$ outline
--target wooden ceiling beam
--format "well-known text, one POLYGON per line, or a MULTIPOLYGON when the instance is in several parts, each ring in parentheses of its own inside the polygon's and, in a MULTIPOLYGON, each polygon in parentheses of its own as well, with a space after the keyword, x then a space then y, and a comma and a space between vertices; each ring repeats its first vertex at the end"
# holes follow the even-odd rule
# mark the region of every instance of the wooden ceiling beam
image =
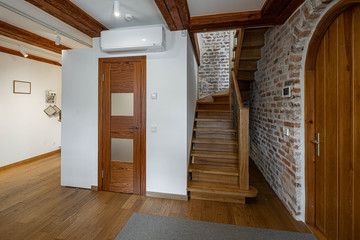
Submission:
MULTIPOLYGON (((36 60, 37 61, 46 63, 58 66, 63 66, 60 63, 55 61, 51 60, 36 56, 28 54, 27 60, 28 59, 36 60)), ((18 51, 11 49, 0 46, 0 52, 1 52, 17 56, 22 57, 24 56, 18 51)))
POLYGON ((221 14, 210 15, 191 17, 190 24, 190 30, 194 32, 214 31, 219 30, 223 30, 234 29, 244 27, 248 27, 265 26, 274 24, 274 19, 267 17, 263 18, 260 10, 259 11, 255 11, 241 12, 221 14))
POLYGON ((66 50, 71 49, 67 47, 62 45, 56 45, 55 42, 41 36, 37 35, 33 33, 12 25, 7 23, 0 20, 0 35, 1 35, 32 45, 41 48, 60 54, 62 54, 62 50, 66 50))
POLYGON ((261 10, 262 16, 265 17, 269 17, 275 19, 276 19, 274 24, 282 24, 286 22, 286 21, 294 12, 304 1, 305 0, 266 0, 266 1, 261 10))
POLYGON ((93 38, 100 36, 101 31, 108 30, 107 28, 69 0, 24 0, 30 3, 67 24, 71 26, 89 36, 93 38))
POLYGON ((187 0, 154 0, 158 7, 160 11, 170 30, 172 31, 188 29, 189 28, 190 20, 190 14, 187 2, 187 0))

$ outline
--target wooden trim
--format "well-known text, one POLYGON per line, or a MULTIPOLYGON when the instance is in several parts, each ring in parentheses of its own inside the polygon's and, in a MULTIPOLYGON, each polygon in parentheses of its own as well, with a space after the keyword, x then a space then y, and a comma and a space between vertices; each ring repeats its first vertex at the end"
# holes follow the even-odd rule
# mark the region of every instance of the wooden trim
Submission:
POLYGON ((141 82, 141 117, 140 130, 141 128, 140 137, 141 146, 140 161, 140 195, 145 196, 146 194, 146 56, 136 56, 132 57, 127 57, 105 58, 99 58, 98 63, 98 82, 99 80, 98 100, 99 104, 98 105, 98 190, 100 191, 104 190, 104 183, 102 177, 102 172, 104 168, 104 165, 102 157, 103 141, 102 143, 103 136, 102 138, 103 129, 102 131, 103 121, 102 116, 103 110, 102 105, 103 107, 102 80, 102 73, 103 75, 102 65, 105 63, 115 63, 119 61, 120 58, 123 61, 137 61, 142 62, 141 74, 143 79, 141 82))
POLYGON ((91 190, 94 191, 98 191, 98 186, 92 185, 91 186, 91 190))
POLYGON ((43 154, 30 158, 14 163, 4 166, 0 167, 0 171, 15 167, 17 166, 26 164, 41 160, 42 160, 48 157, 61 153, 61 150, 59 149, 54 151, 53 151, 43 154))
MULTIPOLYGON (((31 59, 37 61, 46 63, 58 66, 63 66, 60 63, 55 61, 51 60, 36 56, 28 54, 28 57, 25 59, 31 59)), ((0 46, 0 52, 1 52, 13 55, 24 58, 22 54, 18 51, 11 49, 0 46)))
POLYGON ((315 166, 314 162, 315 150, 311 142, 315 135, 315 77, 316 57, 324 35, 328 28, 339 15, 348 8, 360 2, 360 0, 342 0, 330 9, 320 21, 316 28, 314 33, 310 41, 307 53, 305 68, 305 189, 306 193, 305 198, 306 203, 305 210, 305 220, 308 225, 311 226, 315 224, 315 166))
POLYGON ((200 51, 199 44, 198 40, 197 33, 189 32, 190 40, 191 38, 192 45, 194 52, 197 62, 198 66, 200 65, 200 51))
POLYGON ((62 50, 67 50, 71 48, 69 48, 63 45, 56 45, 54 41, 48 39, 40 36, 33 33, 20 28, 9 24, 0 20, 0 35, 1 35, 32 45, 41 48, 54 52, 58 54, 62 54, 62 50))
POLYGON ((152 192, 146 192, 146 196, 149 197, 159 198, 168 199, 177 200, 188 201, 188 197, 187 195, 171 194, 166 193, 152 192))
POLYGON ((100 37, 100 33, 104 30, 109 30, 107 28, 80 8, 69 0, 25 0, 29 3, 37 7, 67 24, 71 26, 89 36, 93 38, 96 37, 100 37))

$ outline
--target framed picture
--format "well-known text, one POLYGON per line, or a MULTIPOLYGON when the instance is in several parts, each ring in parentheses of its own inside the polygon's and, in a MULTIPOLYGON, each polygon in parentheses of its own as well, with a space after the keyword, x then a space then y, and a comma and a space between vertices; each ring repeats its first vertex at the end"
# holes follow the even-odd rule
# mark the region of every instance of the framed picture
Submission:
POLYGON ((55 111, 54 115, 58 115, 59 114, 61 110, 55 105, 54 104, 53 108, 56 112, 55 111))
POLYGON ((31 94, 31 82, 22 81, 16 80, 14 80, 13 83, 13 93, 16 94, 31 94))
POLYGON ((56 111, 52 106, 48 106, 44 111, 49 117, 54 115, 56 112, 56 111))

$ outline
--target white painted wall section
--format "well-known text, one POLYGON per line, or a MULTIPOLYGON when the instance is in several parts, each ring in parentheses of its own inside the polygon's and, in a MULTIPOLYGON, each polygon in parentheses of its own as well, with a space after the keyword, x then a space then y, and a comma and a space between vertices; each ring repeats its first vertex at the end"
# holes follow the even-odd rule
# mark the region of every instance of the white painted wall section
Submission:
POLYGON ((174 32, 166 31, 167 45, 167 51, 158 53, 138 53, 134 54, 114 53, 109 54, 101 51, 98 38, 94 39, 93 49, 70 50, 64 51, 63 58, 63 123, 62 134, 63 138, 61 184, 67 186, 89 188, 93 185, 97 185, 98 149, 98 58, 147 55, 147 121, 146 176, 146 191, 186 195, 188 125, 187 116, 187 53, 187 47, 188 41, 186 36, 182 36, 181 32, 174 32), (151 100, 151 92, 158 92, 158 100, 151 100), (152 134, 151 129, 153 125, 157 126, 157 132, 152 134))
POLYGON ((44 109, 50 104, 45 104, 45 94, 47 90, 54 90, 57 94, 56 105, 61 109, 61 67, 3 53, 0 53, 0 167, 14 163, 52 151, 57 150, 61 144, 61 123, 59 123, 57 117, 49 117, 44 113, 44 109), (13 80, 18 80, 31 82, 31 94, 13 94, 13 80))

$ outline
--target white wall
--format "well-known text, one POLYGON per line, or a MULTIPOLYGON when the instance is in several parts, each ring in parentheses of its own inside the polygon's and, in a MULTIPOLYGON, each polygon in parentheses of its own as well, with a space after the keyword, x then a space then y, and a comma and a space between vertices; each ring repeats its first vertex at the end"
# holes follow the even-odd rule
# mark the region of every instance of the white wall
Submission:
POLYGON ((162 53, 110 54, 101 51, 98 38, 94 38, 92 49, 85 49, 64 51, 63 58, 63 95, 62 158, 61 185, 88 188, 92 185, 97 185, 98 149, 98 58, 146 55, 147 59, 147 125, 146 184, 147 191, 186 195, 187 159, 187 84, 187 38, 182 36, 181 32, 167 32, 167 51, 162 53), (158 92, 158 100, 150 100, 150 92, 158 92), (152 134, 150 127, 156 124, 158 132, 152 134))
POLYGON ((61 108, 61 67, 3 53, 0 53, 0 167, 36 156, 58 149, 61 144, 61 125, 56 117, 50 118, 44 113, 44 109, 49 105, 45 103, 45 94, 46 90, 54 90, 57 94, 56 105, 61 108), (13 80, 31 81, 31 94, 13 94, 13 80))

